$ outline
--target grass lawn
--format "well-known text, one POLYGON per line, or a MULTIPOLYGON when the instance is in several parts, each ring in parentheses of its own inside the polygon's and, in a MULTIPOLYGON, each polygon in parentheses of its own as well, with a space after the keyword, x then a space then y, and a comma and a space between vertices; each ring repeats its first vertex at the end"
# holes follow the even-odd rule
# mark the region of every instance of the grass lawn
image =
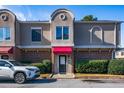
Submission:
POLYGON ((103 74, 87 74, 79 73, 75 73, 75 78, 79 78, 88 79, 124 79, 124 75, 117 75, 103 74))

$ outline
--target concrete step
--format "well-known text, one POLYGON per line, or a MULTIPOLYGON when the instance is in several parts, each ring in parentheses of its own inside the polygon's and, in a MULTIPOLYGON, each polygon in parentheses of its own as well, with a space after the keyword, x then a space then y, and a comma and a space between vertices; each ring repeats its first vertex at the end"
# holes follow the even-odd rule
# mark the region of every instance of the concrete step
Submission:
POLYGON ((57 79, 71 79, 75 78, 75 75, 71 73, 72 74, 68 73, 70 74, 53 74, 52 78, 57 79))

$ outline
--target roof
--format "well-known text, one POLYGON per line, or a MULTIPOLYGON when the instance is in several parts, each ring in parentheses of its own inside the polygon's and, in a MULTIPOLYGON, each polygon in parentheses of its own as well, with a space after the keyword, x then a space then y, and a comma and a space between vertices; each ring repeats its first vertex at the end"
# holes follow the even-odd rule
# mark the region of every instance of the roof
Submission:
MULTIPOLYGON (((124 21, 112 20, 103 20, 91 21, 87 21, 75 20, 74 23, 123 23, 124 21)), ((50 23, 50 20, 40 21, 42 20, 38 21, 40 20, 37 21, 37 20, 32 21, 34 20, 26 21, 22 21, 17 19, 17 21, 19 21, 21 23, 50 23)), ((73 14, 70 10, 63 8, 59 9, 58 9, 53 12, 51 16, 52 17, 57 13, 61 11, 65 11, 70 13, 72 16, 73 17, 75 16, 73 14)), ((16 15, 11 11, 7 9, 0 9, 0 12, 6 12, 6 11, 12 14, 16 17, 16 15)))
POLYGON ((55 15, 63 11, 66 12, 68 12, 72 18, 73 19, 74 19, 74 15, 70 10, 63 8, 62 8, 55 10, 51 15, 51 21, 55 16, 55 15))
POLYGON ((119 48, 115 50, 117 51, 115 52, 124 51, 124 48, 119 48))
POLYGON ((76 20, 75 23, 122 23, 124 21, 112 20, 103 20, 91 21, 86 21, 76 20))
POLYGON ((42 20, 38 21, 34 20, 36 21, 23 21, 19 20, 19 23, 49 23, 51 22, 47 20, 45 21, 40 21, 42 20))
POLYGON ((0 9, 1 14, 3 12, 7 12, 11 14, 15 17, 17 16, 11 11, 7 9, 0 9))
MULTIPOLYGON (((122 21, 118 21, 110 20, 103 20, 91 21, 85 21, 75 20, 74 23, 122 23, 122 21)), ((37 21, 38 20, 31 21, 33 20, 27 21, 23 21, 19 20, 20 23, 50 23, 50 21, 49 20, 41 21, 43 20, 39 20, 37 21)))

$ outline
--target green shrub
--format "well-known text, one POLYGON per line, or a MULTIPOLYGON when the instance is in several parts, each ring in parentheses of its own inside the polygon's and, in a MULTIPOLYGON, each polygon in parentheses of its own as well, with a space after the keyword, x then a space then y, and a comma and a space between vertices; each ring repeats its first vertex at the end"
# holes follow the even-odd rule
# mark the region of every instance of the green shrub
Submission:
POLYGON ((39 68, 41 73, 46 73, 45 70, 46 68, 43 64, 39 63, 34 63, 30 65, 35 66, 39 68))
POLYGON ((46 59, 42 61, 42 62, 46 68, 46 72, 49 73, 53 72, 52 71, 52 62, 51 64, 50 60, 46 59))
POLYGON ((108 69, 108 65, 109 61, 107 60, 84 60, 76 62, 75 67, 75 71, 79 73, 100 73, 98 74, 103 73, 107 73, 108 69))
POLYGON ((111 60, 108 66, 108 73, 111 74, 124 75, 124 59, 113 59, 115 60, 111 60))
POLYGON ((42 61, 39 62, 41 63, 35 63, 31 65, 38 67, 39 68, 41 73, 51 73, 52 71, 52 62, 51 64, 50 60, 46 59, 42 61))
POLYGON ((21 60, 21 63, 26 64, 31 64, 32 62, 27 60, 23 60, 22 62, 21 60))

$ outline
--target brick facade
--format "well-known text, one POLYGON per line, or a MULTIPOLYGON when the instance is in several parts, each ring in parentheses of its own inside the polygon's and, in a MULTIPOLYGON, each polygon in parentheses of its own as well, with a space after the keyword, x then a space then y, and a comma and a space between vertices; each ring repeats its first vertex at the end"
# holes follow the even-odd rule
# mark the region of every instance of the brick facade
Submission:
POLYGON ((112 59, 112 50, 108 49, 104 50, 96 49, 95 51, 91 49, 90 50, 86 50, 82 49, 84 50, 76 51, 74 52, 75 60, 89 59, 112 59))
POLYGON ((25 61, 38 62, 43 60, 46 59, 52 60, 51 59, 51 52, 49 51, 21 51, 21 57, 22 59, 20 60, 25 61))

